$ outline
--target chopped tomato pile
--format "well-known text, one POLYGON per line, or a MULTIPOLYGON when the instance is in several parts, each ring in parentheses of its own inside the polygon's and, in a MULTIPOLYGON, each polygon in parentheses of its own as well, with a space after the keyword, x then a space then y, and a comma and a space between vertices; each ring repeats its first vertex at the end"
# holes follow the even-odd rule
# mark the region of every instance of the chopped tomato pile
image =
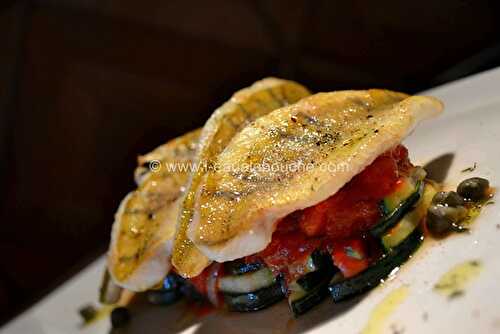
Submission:
MULTIPOLYGON (((294 212, 280 221, 270 243, 263 251, 245 258, 246 263, 263 262, 276 274, 283 274, 288 282, 303 276, 306 271, 306 261, 315 249, 325 249, 331 254, 333 262, 341 271, 344 277, 352 277, 367 268, 372 260, 378 257, 380 250, 374 247, 374 241, 364 234, 382 218, 378 203, 396 188, 402 176, 406 176, 412 166, 408 158, 408 151, 403 145, 398 146, 380 156, 334 195, 319 204, 301 211, 294 212)), ((201 294, 207 295, 207 281, 210 267, 198 276, 189 280, 201 294)))
POLYGON ((349 277, 358 273, 368 266, 370 257, 369 244, 364 237, 365 233, 380 220, 379 202, 394 190, 401 176, 406 175, 412 166, 408 159, 408 151, 404 146, 400 145, 381 155, 372 163, 334 195, 319 204, 301 211, 292 213, 279 222, 270 244, 261 252, 246 258, 246 262, 264 261, 273 271, 283 273, 288 280, 293 280, 303 274, 306 260, 314 250, 321 247, 329 251, 336 266, 341 269, 344 276, 349 277))

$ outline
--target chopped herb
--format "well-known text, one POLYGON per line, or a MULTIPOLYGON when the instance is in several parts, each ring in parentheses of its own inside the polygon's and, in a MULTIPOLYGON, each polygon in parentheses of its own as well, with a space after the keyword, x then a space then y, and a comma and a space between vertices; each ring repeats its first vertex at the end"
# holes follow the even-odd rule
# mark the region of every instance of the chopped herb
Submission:
POLYGON ((84 306, 79 309, 79 313, 80 315, 83 319, 85 323, 88 323, 92 321, 96 316, 98 312, 94 306, 89 304, 84 306))
POLYGON ((463 173, 468 172, 472 172, 477 168, 477 164, 478 163, 474 162, 473 166, 468 167, 460 171, 463 173))
POLYGON ((458 291, 453 291, 448 297, 449 300, 454 299, 460 297, 464 295, 464 291, 462 290, 456 290, 458 291))

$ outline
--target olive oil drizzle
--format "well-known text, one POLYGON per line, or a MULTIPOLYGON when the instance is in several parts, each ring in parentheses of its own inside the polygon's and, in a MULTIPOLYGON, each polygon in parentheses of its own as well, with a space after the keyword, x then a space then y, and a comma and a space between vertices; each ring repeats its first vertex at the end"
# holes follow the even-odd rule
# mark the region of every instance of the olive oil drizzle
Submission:
POLYGON ((477 278, 482 270, 482 263, 477 260, 470 260, 456 265, 444 274, 441 277, 434 286, 433 290, 442 295, 451 299, 452 298, 460 296, 464 293, 465 289, 470 283, 472 281, 477 278))
POLYGON ((360 333, 365 334, 376 334, 383 333, 386 321, 401 303, 402 304, 407 297, 409 293, 409 288, 403 285, 389 293, 374 309, 371 314, 369 319, 365 326, 360 333))

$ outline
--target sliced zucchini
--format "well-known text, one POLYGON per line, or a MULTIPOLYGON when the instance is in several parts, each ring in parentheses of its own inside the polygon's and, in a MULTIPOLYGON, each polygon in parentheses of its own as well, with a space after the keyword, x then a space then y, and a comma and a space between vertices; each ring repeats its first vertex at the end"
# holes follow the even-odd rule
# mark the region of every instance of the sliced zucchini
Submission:
POLYGON ((163 281, 162 284, 161 290, 166 290, 170 291, 174 290, 178 290, 180 286, 181 285, 185 283, 184 279, 176 274, 168 274, 163 281))
POLYGON ((150 290, 146 293, 148 301, 152 304, 157 305, 162 305, 164 306, 172 304, 179 300, 182 296, 182 294, 180 290, 150 290))
MULTIPOLYGON (((378 237, 382 236, 385 232, 395 226, 405 214, 413 208, 420 198, 423 191, 424 185, 423 181, 419 180, 413 188, 413 192, 406 198, 400 201, 398 205, 376 225, 369 231, 373 236, 378 237)), ((384 199, 383 204, 381 204, 383 214, 384 213, 391 209, 395 202, 393 198, 387 202, 391 204, 386 204, 386 199, 384 199)), ((407 185, 400 187, 403 188, 407 187, 407 185)))
POLYGON ((246 274, 225 276, 219 279, 218 286, 220 291, 224 293, 235 294, 247 293, 259 290, 263 288, 268 287, 275 283, 276 279, 269 268, 265 267, 257 271, 248 273, 246 274))
POLYGON ((182 291, 181 287, 185 284, 185 280, 181 277, 176 274, 172 273, 166 276, 161 285, 156 289, 148 290, 146 293, 147 298, 150 303, 157 305, 169 305, 175 302, 180 299, 182 295, 182 291))
POLYGON ((397 190, 392 193, 384 198, 380 204, 382 211, 385 216, 388 216, 410 197, 414 193, 417 188, 417 183, 412 177, 406 177, 402 182, 397 188, 397 190))
POLYGON ((288 301, 290 308, 295 316, 303 314, 313 307, 321 302, 328 294, 328 286, 334 274, 338 270, 333 264, 329 255, 324 253, 315 252, 315 256, 311 256, 311 258, 315 259, 317 270, 309 273, 289 284, 288 289, 289 293, 288 297, 288 301))
POLYGON ((399 223, 382 236, 381 240, 382 244, 386 250, 390 250, 398 245, 410 235, 420 223, 425 216, 428 209, 437 190, 431 184, 426 184, 424 190, 423 195, 414 210, 411 211, 404 216, 399 223))
POLYGON ((261 310, 278 302, 285 297, 285 290, 280 279, 278 279, 272 285, 256 291, 248 293, 235 295, 227 293, 223 294, 225 303, 230 311, 248 312, 261 310))
POLYGON ((230 261, 232 262, 228 262, 224 263, 224 268, 225 272, 230 274, 231 275, 240 275, 249 273, 254 272, 266 266, 263 262, 246 263, 242 261, 230 261))
POLYGON ((423 236, 420 229, 415 229, 407 238, 368 268, 357 275, 339 282, 334 279, 329 286, 329 290, 335 302, 341 301, 352 297, 375 287, 393 271, 397 267, 404 263, 418 248, 423 240, 423 236))
POLYGON ((314 290, 323 280, 325 276, 329 275, 333 272, 335 268, 332 262, 331 257, 328 253, 315 250, 308 259, 307 264, 307 270, 305 275, 299 278, 295 281, 300 287, 306 291, 314 290))
POLYGON ((309 289, 304 289, 301 285, 296 282, 290 283, 289 289, 290 293, 288 297, 288 301, 290 308, 295 316, 303 314, 321 302, 328 294, 328 285, 332 277, 332 273, 324 272, 317 272, 321 274, 321 280, 317 282, 315 286, 309 286, 309 289))

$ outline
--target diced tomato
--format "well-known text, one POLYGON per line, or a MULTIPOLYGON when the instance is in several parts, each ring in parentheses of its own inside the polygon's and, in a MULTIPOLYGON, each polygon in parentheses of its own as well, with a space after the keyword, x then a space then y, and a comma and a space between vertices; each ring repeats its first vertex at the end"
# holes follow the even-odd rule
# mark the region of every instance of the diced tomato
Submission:
POLYGON ((263 251, 247 258, 246 262, 263 261, 276 273, 283 273, 289 278, 300 272, 301 265, 315 249, 324 245, 326 240, 334 245, 333 257, 343 268, 344 275, 352 275, 367 267, 368 259, 354 259, 347 256, 343 250, 342 244, 364 255, 363 242, 359 239, 355 239, 364 233, 379 221, 381 215, 378 205, 383 198, 392 192, 397 185, 401 174, 405 174, 411 166, 408 157, 408 151, 404 146, 400 145, 378 157, 373 163, 355 177, 333 196, 315 206, 290 214, 279 222, 270 244, 263 251), (350 240, 340 242, 336 240, 350 240))
POLYGON ((276 273, 284 273, 287 279, 292 279, 302 273, 301 266, 305 266, 307 259, 313 251, 320 247, 322 243, 322 238, 310 238, 299 230, 297 223, 295 219, 285 218, 278 224, 278 228, 274 233, 271 243, 262 251, 253 256, 249 257, 246 261, 255 261, 260 259, 276 273))
POLYGON ((377 223, 380 218, 378 204, 381 199, 392 191, 398 180, 398 167, 395 159, 383 154, 362 172, 356 176, 332 197, 314 206, 304 210, 299 220, 299 224, 302 232, 311 237, 321 235, 325 233, 332 239, 343 239, 362 233, 377 223))
POLYGON ((195 277, 190 278, 189 281, 196 289, 198 292, 204 296, 207 296, 207 281, 210 274, 210 267, 207 267, 201 274, 195 277))
POLYGON ((397 162, 392 157, 384 156, 380 156, 369 166, 351 180, 343 189, 345 191, 349 193, 349 197, 361 200, 374 199, 379 200, 390 193, 394 184, 398 178, 397 162))
POLYGON ((408 158, 408 151, 406 147, 402 145, 399 145, 394 148, 386 153, 385 154, 385 155, 389 155, 394 159, 395 159, 398 165, 398 170, 400 174, 406 174, 412 166, 408 158))
POLYGON ((362 239, 348 239, 350 240, 333 241, 332 258, 334 263, 341 271, 345 278, 354 276, 368 267, 369 263, 366 247, 362 239))
POLYGON ((326 223, 326 235, 332 240, 348 238, 362 234, 368 230, 378 222, 381 216, 377 201, 361 201, 348 206, 332 206, 331 213, 327 218, 326 223))
POLYGON ((307 236, 311 237, 320 235, 324 233, 326 225, 327 216, 329 212, 330 203, 328 201, 324 201, 310 208, 305 209, 302 214, 301 218, 299 222, 300 228, 307 236))

